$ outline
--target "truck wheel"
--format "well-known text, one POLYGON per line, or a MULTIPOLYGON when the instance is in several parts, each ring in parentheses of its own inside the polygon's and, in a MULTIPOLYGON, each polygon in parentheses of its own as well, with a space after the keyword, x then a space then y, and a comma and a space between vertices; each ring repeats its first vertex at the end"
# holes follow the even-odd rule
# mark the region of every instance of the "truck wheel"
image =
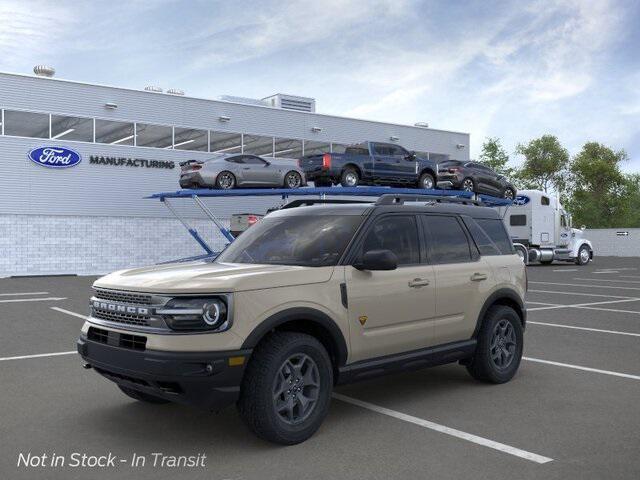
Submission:
POLYGON ((477 345, 475 353, 470 363, 466 367, 471 376, 478 380, 491 383, 505 383, 513 377, 518 369, 521 360, 523 349, 523 334, 521 320, 515 310, 510 307, 502 305, 498 305, 490 307, 483 320, 477 339, 477 345))
POLYGON ((425 189, 433 189, 435 186, 435 181, 433 175, 432 175, 428 173, 424 173, 420 176, 418 184, 418 188, 425 189))
POLYGON ((233 189, 236 184, 236 178, 231 172, 227 171, 222 171, 217 175, 216 182, 216 187, 220 189, 233 189))
POLYGON ((359 176, 357 171, 353 167, 348 167, 342 172, 341 179, 341 185, 344 187, 356 187, 359 182, 359 176))
POLYGON ((238 407, 242 418, 256 435, 268 441, 285 445, 293 445, 304 441, 313 435, 322 423, 328 411, 333 384, 333 375, 332 364, 326 351, 320 342, 310 335, 294 332, 275 332, 260 343, 253 353, 243 379, 238 407))
POLYGON ((590 259, 590 250, 588 246, 586 245, 582 245, 579 250, 575 262, 578 265, 585 265, 589 263, 590 259))
POLYGON ((473 179, 471 178, 465 178, 462 183, 461 186, 461 190, 466 191, 475 192, 476 190, 475 183, 473 179))
POLYGON ((141 401, 146 403, 157 404, 163 404, 170 403, 170 401, 162 398, 158 397, 136 390, 126 387, 118 385, 119 389, 126 395, 136 400, 141 401))

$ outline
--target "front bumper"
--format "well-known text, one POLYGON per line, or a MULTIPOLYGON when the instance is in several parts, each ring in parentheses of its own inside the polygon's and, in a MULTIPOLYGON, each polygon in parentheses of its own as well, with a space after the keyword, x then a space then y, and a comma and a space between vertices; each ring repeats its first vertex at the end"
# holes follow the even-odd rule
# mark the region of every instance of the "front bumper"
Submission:
POLYGON ((85 362, 104 377, 120 385, 147 393, 171 401, 215 411, 236 402, 239 396, 242 378, 251 353, 251 349, 231 351, 197 352, 171 352, 148 350, 142 351, 119 347, 90 340, 83 333, 77 341, 77 350, 85 362), (240 365, 240 357, 244 357, 240 365))

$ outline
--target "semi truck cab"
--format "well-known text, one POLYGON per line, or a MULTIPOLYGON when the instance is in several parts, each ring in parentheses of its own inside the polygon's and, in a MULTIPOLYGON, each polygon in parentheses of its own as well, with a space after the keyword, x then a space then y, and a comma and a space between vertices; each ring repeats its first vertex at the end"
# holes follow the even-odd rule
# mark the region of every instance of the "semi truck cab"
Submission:
POLYGON ((593 258, 593 248, 591 242, 584 237, 584 228, 578 229, 572 227, 572 220, 570 215, 561 204, 558 198, 538 190, 525 190, 519 191, 512 206, 502 207, 502 215, 508 231, 514 243, 522 245, 521 251, 527 263, 536 263, 549 264, 554 261, 563 261, 574 262, 580 265, 588 264, 593 258))

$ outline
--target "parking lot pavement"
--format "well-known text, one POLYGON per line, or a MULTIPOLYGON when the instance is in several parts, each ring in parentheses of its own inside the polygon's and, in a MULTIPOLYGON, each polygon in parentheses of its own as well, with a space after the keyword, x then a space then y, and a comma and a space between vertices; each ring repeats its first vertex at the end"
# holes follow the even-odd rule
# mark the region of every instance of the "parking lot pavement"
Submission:
POLYGON ((139 478, 296 478, 516 478, 520 479, 557 478, 638 478, 640 438, 640 335, 640 295, 640 259, 600 258, 585 268, 567 264, 528 267, 529 289, 525 356, 519 374, 509 383, 497 386, 475 383, 458 364, 391 376, 338 388, 327 421, 310 441, 293 447, 277 447, 258 440, 245 428, 233 407, 215 415, 176 405, 145 406, 122 395, 116 387, 92 372, 83 370, 78 356, 72 353, 91 290, 89 277, 56 277, 0 279, 0 410, 0 478, 51 479, 132 477, 139 478), (18 453, 111 453, 126 458, 158 452, 175 455, 207 454, 206 468, 159 468, 119 465, 113 468, 17 468, 18 453), (50 353, 64 353, 58 356, 35 356, 50 353))

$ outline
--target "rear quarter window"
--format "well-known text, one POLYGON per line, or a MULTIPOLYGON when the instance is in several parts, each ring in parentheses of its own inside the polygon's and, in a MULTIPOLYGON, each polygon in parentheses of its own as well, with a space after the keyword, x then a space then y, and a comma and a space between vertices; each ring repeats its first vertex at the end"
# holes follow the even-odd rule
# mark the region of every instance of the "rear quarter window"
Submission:
POLYGON ((493 255, 502 254, 506 255, 514 253, 513 245, 508 235, 505 227, 501 219, 474 219, 469 222, 470 230, 479 249, 481 254, 486 255, 493 255), (483 232, 477 232, 476 226, 483 232))

